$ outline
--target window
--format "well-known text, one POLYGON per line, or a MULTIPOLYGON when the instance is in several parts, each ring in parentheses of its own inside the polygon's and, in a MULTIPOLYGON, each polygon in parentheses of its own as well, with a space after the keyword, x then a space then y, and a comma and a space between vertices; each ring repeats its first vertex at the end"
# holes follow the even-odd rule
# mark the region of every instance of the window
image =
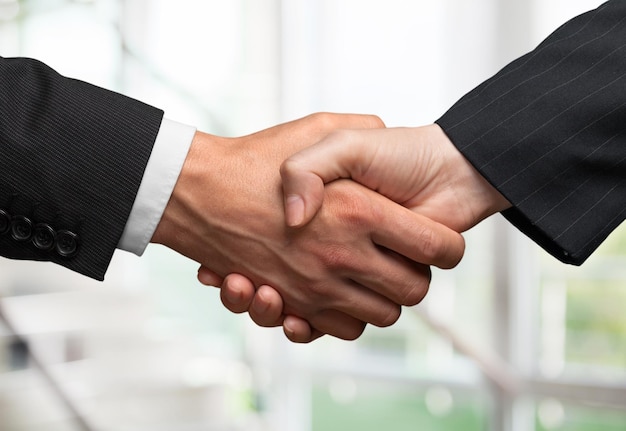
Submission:
MULTIPOLYGON (((141 259, 118 252, 103 284, 96 283, 48 264, 0 260, 3 302, 17 330, 32 335, 33 348, 53 370, 62 392, 80 407, 78 413, 99 429, 236 430, 264 429, 298 431, 443 429, 448 430, 623 430, 626 425, 626 316, 621 310, 626 298, 626 230, 622 225, 582 268, 561 265, 497 216, 466 233, 467 255, 456 270, 434 272, 431 290, 423 304, 404 311, 400 321, 388 329, 370 328, 354 343, 325 338, 307 346, 288 344, 279 330, 257 328, 245 317, 231 315, 220 305, 216 289, 199 286, 195 280, 196 264, 153 245, 141 259)), ((567 18, 600 4, 590 0, 495 1, 325 0, 193 0, 61 1, 26 0, 0 2, 0 56, 35 56, 65 74, 104 86, 165 108, 166 116, 217 134, 241 135, 316 111, 367 112, 379 114, 388 126, 421 125, 432 121, 463 94, 512 59, 530 49, 567 18)), ((49 387, 37 379, 37 368, 15 372, 7 366, 0 376, 0 426, 3 430, 74 429, 76 419, 50 396, 49 387), (14 388, 29 388, 17 397, 14 388)), ((22 363, 26 346, 8 347, 7 363, 22 363)))

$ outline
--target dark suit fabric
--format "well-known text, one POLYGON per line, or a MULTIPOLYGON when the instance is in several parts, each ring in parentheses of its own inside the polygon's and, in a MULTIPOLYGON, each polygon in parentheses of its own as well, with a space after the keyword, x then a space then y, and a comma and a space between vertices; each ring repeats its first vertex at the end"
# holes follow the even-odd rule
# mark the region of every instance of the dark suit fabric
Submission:
POLYGON ((0 208, 13 219, 26 216, 34 225, 43 224, 53 228, 54 232, 71 232, 77 234, 78 248, 73 255, 65 256, 53 249, 44 251, 29 239, 17 240, 9 231, 0 235, 0 254, 8 258, 52 261, 93 278, 102 279, 121 236, 133 203, 162 120, 162 111, 116 93, 76 80, 65 78, 37 60, 0 58, 0 208))
POLYGON ((437 122, 467 159, 514 205, 502 214, 518 228, 557 258, 567 263, 581 264, 626 217, 626 1, 615 0, 604 3, 597 9, 572 19, 554 32, 533 51, 511 63, 494 76, 463 97, 437 122))

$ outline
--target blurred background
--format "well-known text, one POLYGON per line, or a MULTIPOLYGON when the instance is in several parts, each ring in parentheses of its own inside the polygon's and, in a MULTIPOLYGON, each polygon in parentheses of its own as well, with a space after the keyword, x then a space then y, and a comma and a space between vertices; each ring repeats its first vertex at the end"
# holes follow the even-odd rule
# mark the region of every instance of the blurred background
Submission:
MULTIPOLYGON (((251 431, 440 430, 455 431, 626 430, 626 229, 620 227, 581 268, 562 265, 496 216, 468 232, 466 259, 453 271, 435 271, 429 296, 421 305, 405 309, 399 322, 387 329, 369 327, 356 343, 324 338, 309 345, 289 345, 279 329, 256 328, 246 316, 232 315, 221 306, 217 289, 199 285, 195 277, 198 265, 153 244, 142 258, 118 251, 103 284, 48 264, 0 260, 0 307, 8 322, 0 325, 0 431, 251 431)), ((63 74, 118 91, 164 109, 167 117, 218 135, 239 136, 317 111, 376 113, 390 126, 416 126, 433 122, 464 93, 537 44, 565 20, 601 4, 594 0, 113 0, 0 0, 0 55, 36 57, 63 74)))

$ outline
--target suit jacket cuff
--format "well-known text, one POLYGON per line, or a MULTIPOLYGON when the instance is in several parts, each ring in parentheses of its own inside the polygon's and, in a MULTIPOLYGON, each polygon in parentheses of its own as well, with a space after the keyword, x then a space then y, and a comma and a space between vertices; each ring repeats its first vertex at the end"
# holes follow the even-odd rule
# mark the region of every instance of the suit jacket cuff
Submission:
POLYGON ((624 41, 626 37, 626 3, 622 1, 609 1, 597 9, 574 18, 558 29, 530 53, 516 60, 465 96, 437 121, 452 141, 477 170, 512 203, 514 207, 502 213, 508 220, 554 256, 566 263, 581 264, 626 217, 626 104, 623 99, 626 88, 626 61, 624 41))

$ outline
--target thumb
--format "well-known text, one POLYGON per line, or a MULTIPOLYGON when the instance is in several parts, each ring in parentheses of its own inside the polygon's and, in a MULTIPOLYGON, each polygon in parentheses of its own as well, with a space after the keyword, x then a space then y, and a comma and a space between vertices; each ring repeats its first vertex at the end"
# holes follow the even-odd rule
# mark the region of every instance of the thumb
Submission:
POLYGON ((315 215, 321 207, 323 202, 325 184, 340 178, 349 178, 363 170, 363 166, 368 166, 373 155, 371 146, 359 144, 358 138, 359 134, 357 130, 339 130, 331 133, 321 141, 293 155, 284 161, 280 168, 283 190, 286 224, 291 227, 299 227, 308 223, 315 215))
POLYGON ((287 167, 281 170, 281 175, 283 183, 284 206, 286 223, 291 227, 299 227, 309 222, 321 207, 324 195, 324 182, 322 178, 314 173, 298 167, 291 163, 282 165, 287 167))

